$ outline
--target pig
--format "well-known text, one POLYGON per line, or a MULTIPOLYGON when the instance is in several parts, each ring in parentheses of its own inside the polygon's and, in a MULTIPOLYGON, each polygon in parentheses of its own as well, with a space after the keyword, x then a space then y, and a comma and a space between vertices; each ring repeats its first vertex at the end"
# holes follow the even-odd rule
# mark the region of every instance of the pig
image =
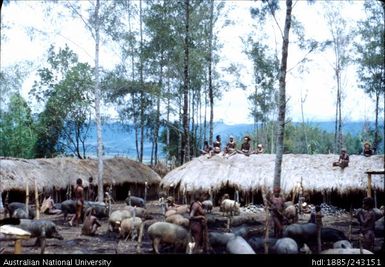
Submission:
MULTIPOLYGON (((23 209, 25 212, 26 208, 25 203, 17 202, 13 202, 9 204, 5 207, 5 209, 9 214, 9 215, 11 219, 16 209, 23 209)), ((29 205, 28 210, 28 219, 32 219, 35 218, 35 212, 29 205)), ((19 212, 20 214, 20 211, 19 212)))
POLYGON ((289 237, 295 240, 300 247, 305 243, 309 244, 309 242, 316 242, 317 232, 317 225, 313 223, 306 223, 304 224, 293 224, 286 226, 283 232, 283 237, 289 237))
POLYGON ((381 218, 375 222, 375 236, 378 237, 383 237, 384 235, 384 217, 381 218))
POLYGON ((108 206, 103 202, 97 202, 89 201, 85 201, 84 206, 84 210, 86 210, 89 208, 94 208, 94 214, 98 219, 109 217, 109 213, 108 206))
POLYGON ((273 247, 273 251, 277 254, 298 254, 298 246, 296 242, 292 238, 284 237, 286 238, 282 238, 278 239, 273 247))
POLYGON ((135 216, 139 217, 143 219, 152 219, 152 216, 148 213, 146 209, 139 207, 137 207, 127 206, 123 208, 123 210, 127 210, 131 212, 132 216, 135 209, 135 216))
POLYGON ((61 209, 63 214, 64 222, 68 221, 67 220, 67 216, 70 212, 70 214, 74 214, 76 210, 75 206, 75 200, 66 200, 61 203, 61 209))
POLYGON ((134 231, 136 231, 136 236, 140 236, 140 230, 142 226, 142 222, 141 218, 137 217, 130 217, 132 218, 127 218, 121 221, 119 229, 120 235, 120 237, 125 238, 126 242, 130 236, 131 237, 134 238, 135 236, 133 232, 134 231))
POLYGON ((235 238, 235 234, 233 233, 229 233, 213 232, 209 232, 209 241, 212 246, 226 246, 227 242, 231 239, 235 238))
POLYGON ((166 218, 173 215, 177 214, 176 210, 172 209, 173 210, 167 210, 165 214, 165 216, 166 218))
POLYGON ((320 252, 320 254, 373 254, 373 253, 368 250, 364 249, 362 249, 362 253, 361 252, 359 248, 335 248, 331 249, 328 249, 320 252))
MULTIPOLYGON (((265 252, 265 239, 260 237, 259 237, 254 236, 248 239, 247 240, 247 241, 256 253, 261 254, 265 252)), ((273 248, 273 247, 278 239, 273 237, 269 237, 267 241, 268 249, 270 252, 273 248)))
POLYGON ((30 216, 28 216, 25 209, 19 208, 15 210, 12 215, 12 218, 25 219, 30 219, 30 216))
POLYGON ((221 208, 225 217, 225 215, 230 213, 230 216, 237 215, 241 214, 240 213, 240 204, 233 200, 228 199, 224 199, 221 204, 221 208))
POLYGON ((183 227, 188 228, 189 226, 189 219, 186 218, 179 214, 173 214, 175 215, 168 216, 165 221, 171 223, 182 226, 183 227))
POLYGON ((333 244, 333 248, 338 249, 340 249, 353 248, 351 243, 347 240, 341 240, 339 241, 338 241, 333 244))
POLYGON ((139 197, 134 196, 130 196, 126 198, 125 201, 127 205, 130 205, 130 201, 131 202, 131 206, 134 206, 141 207, 145 208, 145 203, 144 199, 139 197))
POLYGON ((322 242, 334 242, 332 243, 342 240, 347 240, 346 236, 345 235, 342 231, 332 228, 328 227, 322 227, 321 230, 321 238, 322 242))
POLYGON ((131 218, 132 217, 132 213, 130 211, 126 210, 117 210, 113 212, 112 212, 108 219, 109 223, 109 227, 108 228, 110 232, 117 232, 119 231, 119 227, 122 221, 127 218, 131 218))
POLYGON ((298 221, 298 211, 296 207, 297 206, 291 205, 284 209, 283 213, 288 222, 288 224, 297 223, 298 221))
POLYGON ((207 213, 212 212, 213 204, 214 203, 210 200, 206 200, 202 202, 202 206, 203 208, 206 212, 207 213))
POLYGON ((22 229, 31 233, 31 238, 37 237, 36 244, 40 244, 41 248, 41 254, 44 254, 45 246, 46 244, 45 239, 48 238, 55 238, 63 241, 63 237, 58 233, 56 226, 52 221, 46 220, 37 220, 21 219, 19 225, 16 226, 22 229))
POLYGON ((159 254, 159 247, 161 243, 166 243, 174 245, 175 249, 181 248, 185 248, 188 244, 189 236, 189 232, 184 228, 178 225, 165 222, 157 222, 149 226, 148 230, 148 234, 152 242, 153 249, 156 254, 159 254))
POLYGON ((245 239, 240 236, 236 236, 236 237, 229 240, 226 245, 226 250, 231 254, 255 254, 255 253, 251 246, 247 243, 245 239))

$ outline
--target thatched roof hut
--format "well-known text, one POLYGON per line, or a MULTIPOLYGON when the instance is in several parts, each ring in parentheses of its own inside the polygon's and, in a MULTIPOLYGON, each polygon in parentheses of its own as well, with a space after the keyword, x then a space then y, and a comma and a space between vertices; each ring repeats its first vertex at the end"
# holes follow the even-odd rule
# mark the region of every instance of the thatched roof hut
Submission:
MULTIPOLYGON (((160 187, 169 190, 171 185, 179 192, 186 190, 187 194, 198 190, 207 192, 211 189, 214 193, 227 186, 235 188, 241 192, 259 191, 263 188, 271 190, 273 183, 275 160, 275 154, 266 154, 252 155, 248 157, 240 154, 237 154, 227 158, 220 156, 215 156, 209 159, 204 156, 199 157, 175 169, 166 175, 162 180, 160 187)), ((323 192, 333 190, 341 194, 351 190, 366 190, 367 186, 367 175, 365 171, 383 169, 384 163, 384 155, 375 155, 370 157, 366 157, 357 155, 351 155, 349 166, 344 169, 337 167, 332 167, 332 163, 338 160, 339 156, 334 154, 322 155, 285 154, 283 157, 281 183, 282 192, 288 194, 300 183, 302 177, 302 185, 304 190, 319 191, 323 192)), ((384 191, 384 175, 375 175, 372 179, 372 188, 384 191)))
MULTIPOLYGON (((82 178, 84 186, 88 186, 88 178, 93 175, 95 183, 97 179, 98 163, 96 159, 82 159, 63 157, 61 158, 39 159, 32 159, 0 158, 0 178, 3 191, 14 190, 24 190, 27 180, 30 188, 34 191, 34 181, 36 178, 38 190, 55 187, 57 189, 61 189, 65 188, 69 185, 75 185, 78 178, 82 178)), ((144 184, 147 180, 148 186, 158 186, 161 180, 160 176, 149 167, 141 163, 125 158, 116 158, 104 159, 104 171, 103 178, 105 184, 109 184, 116 186, 126 183, 133 184, 144 184)))

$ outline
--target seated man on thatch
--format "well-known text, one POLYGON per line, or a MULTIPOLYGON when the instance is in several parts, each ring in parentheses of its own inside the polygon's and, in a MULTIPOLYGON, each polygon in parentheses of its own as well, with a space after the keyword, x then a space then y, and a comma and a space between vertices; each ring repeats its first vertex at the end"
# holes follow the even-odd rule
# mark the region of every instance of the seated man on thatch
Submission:
POLYGON ((249 136, 245 136, 244 139, 244 141, 241 146, 241 150, 237 150, 237 152, 245 155, 248 156, 252 153, 250 143, 249 143, 251 139, 249 136))
POLYGON ((342 148, 341 151, 340 158, 339 156, 339 161, 337 162, 333 162, 333 167, 336 166, 338 166, 342 168, 342 169, 348 166, 349 162, 349 156, 347 152, 346 153, 346 148, 342 148))
POLYGON ((374 152, 371 148, 371 144, 369 142, 365 142, 362 154, 366 157, 369 157, 374 154, 374 152))
POLYGON ((258 144, 257 147, 257 149, 252 153, 255 154, 263 154, 264 153, 264 149, 262 144, 258 144))
POLYGON ((229 142, 227 143, 224 151, 224 155, 232 156, 233 155, 236 153, 236 142, 234 141, 234 137, 232 136, 229 137, 229 142))
POLYGON ((213 149, 208 143, 208 141, 204 141, 204 144, 203 149, 200 150, 202 156, 203 155, 207 155, 209 157, 211 156, 213 149))
POLYGON ((213 151, 215 154, 219 154, 221 151, 221 139, 220 135, 218 135, 216 136, 216 140, 213 144, 213 148, 214 147, 213 151))

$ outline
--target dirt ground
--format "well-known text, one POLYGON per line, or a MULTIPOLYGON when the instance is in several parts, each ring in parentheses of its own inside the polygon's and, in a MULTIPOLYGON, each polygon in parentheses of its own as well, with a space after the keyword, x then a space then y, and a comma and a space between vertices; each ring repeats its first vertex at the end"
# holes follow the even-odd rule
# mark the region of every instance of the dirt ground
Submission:
MULTIPOLYGON (((137 241, 118 239, 117 234, 108 232, 108 218, 100 219, 102 225, 98 230, 96 236, 87 236, 81 235, 81 227, 70 227, 67 223, 63 223, 63 215, 50 215, 42 214, 40 219, 52 220, 57 226, 59 232, 64 238, 64 240, 48 239, 46 243, 45 254, 137 254, 137 241)), ((350 217, 348 213, 346 213, 336 216, 324 215, 323 224, 326 227, 332 227, 343 231, 348 238, 349 234, 350 217)), ((164 220, 160 207, 156 200, 147 203, 147 209, 153 219, 145 224, 150 226, 151 222, 164 220)), ((35 238, 22 241, 22 254, 40 254, 40 247, 34 246, 35 238)), ((152 246, 146 230, 145 232, 141 246, 140 254, 153 254, 152 246)), ((265 215, 263 211, 257 214, 258 224, 251 226, 255 231, 263 233, 265 215)), ((353 219, 352 228, 352 242, 354 247, 359 247, 358 240, 358 233, 359 227, 357 221, 353 219)), ((2 241, 0 247, 4 248, 3 254, 10 254, 14 253, 14 241, 2 241)), ((379 251, 384 241, 384 237, 375 239, 375 251, 379 251)), ((299 220, 300 224, 309 221, 310 214, 301 214, 299 220)), ((116 203, 111 206, 113 211, 126 206, 126 203, 116 203)), ((167 247, 163 247, 161 252, 166 253, 176 253, 167 247)), ((217 207, 213 209, 214 216, 222 216, 217 207)), ((209 231, 227 231, 224 227, 215 229, 209 228, 209 231)), ((214 252, 222 255, 225 251, 216 251, 214 252)), ((323 249, 329 248, 328 245, 324 245, 323 249)), ((5 215, 1 214, 1 218, 5 215)))

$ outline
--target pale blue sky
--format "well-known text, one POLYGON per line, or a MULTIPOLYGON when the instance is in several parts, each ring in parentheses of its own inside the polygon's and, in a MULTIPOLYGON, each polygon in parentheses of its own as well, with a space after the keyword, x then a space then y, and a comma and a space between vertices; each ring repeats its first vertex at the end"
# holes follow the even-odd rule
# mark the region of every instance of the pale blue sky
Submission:
MULTIPOLYGON (((60 34, 52 35, 56 29, 49 21, 45 20, 35 1, 20 1, 1 8, 2 23, 10 25, 11 30, 2 30, 2 34, 6 34, 7 40, 2 42, 1 51, 1 66, 6 66, 27 58, 36 62, 45 60, 45 54, 52 41, 44 40, 44 37, 39 36, 29 37, 24 30, 24 26, 32 26, 44 32, 50 33, 50 40, 54 36, 53 42, 57 46, 63 46, 66 42, 80 57, 80 61, 87 61, 93 66, 94 45, 90 36, 84 29, 79 20, 68 20, 60 26, 60 34)), ((232 63, 243 65, 241 72, 242 82, 247 85, 247 90, 242 90, 233 86, 224 93, 222 99, 215 104, 215 120, 222 120, 226 123, 252 123, 249 113, 249 104, 247 100, 247 95, 254 90, 252 63, 242 52, 243 48, 240 38, 247 38, 248 33, 257 36, 258 30, 253 25, 254 21, 250 17, 249 7, 254 4, 254 1, 233 1, 227 5, 229 18, 234 20, 234 25, 223 28, 219 33, 220 41, 224 44, 221 53, 223 59, 217 67, 224 67, 232 63)), ((321 54, 315 54, 311 56, 312 61, 308 66, 309 71, 299 75, 292 70, 287 76, 288 117, 296 121, 301 120, 300 99, 301 90, 307 97, 304 105, 305 119, 313 121, 318 120, 334 120, 335 112, 335 83, 331 64, 334 56, 329 49, 321 54)), ((357 87, 356 75, 354 67, 349 67, 344 78, 345 87, 344 91, 345 95, 342 112, 346 120, 374 120, 374 102, 357 87)), ((306 33, 319 41, 325 40, 329 35, 322 13, 322 2, 311 6, 304 1, 297 1, 292 13, 304 24, 306 33)), ((363 16, 362 7, 363 1, 351 1, 341 12, 353 28, 357 19, 363 16)), ((112 68, 119 61, 117 48, 108 48, 102 45, 101 50, 100 63, 105 68, 112 68)), ((288 68, 294 66, 303 57, 304 52, 290 46, 288 68)), ((267 27, 270 38, 267 42, 275 49, 275 38, 280 42, 277 27, 272 21, 267 27)), ((26 81, 23 87, 23 95, 26 96, 34 78, 30 76, 26 81)), ((106 113, 114 114, 113 108, 109 108, 106 113)), ((228 79, 233 80, 231 76, 227 75, 228 79)), ((278 49, 280 57, 280 43, 278 49)), ((282 19, 282 15, 277 18, 282 19)))

